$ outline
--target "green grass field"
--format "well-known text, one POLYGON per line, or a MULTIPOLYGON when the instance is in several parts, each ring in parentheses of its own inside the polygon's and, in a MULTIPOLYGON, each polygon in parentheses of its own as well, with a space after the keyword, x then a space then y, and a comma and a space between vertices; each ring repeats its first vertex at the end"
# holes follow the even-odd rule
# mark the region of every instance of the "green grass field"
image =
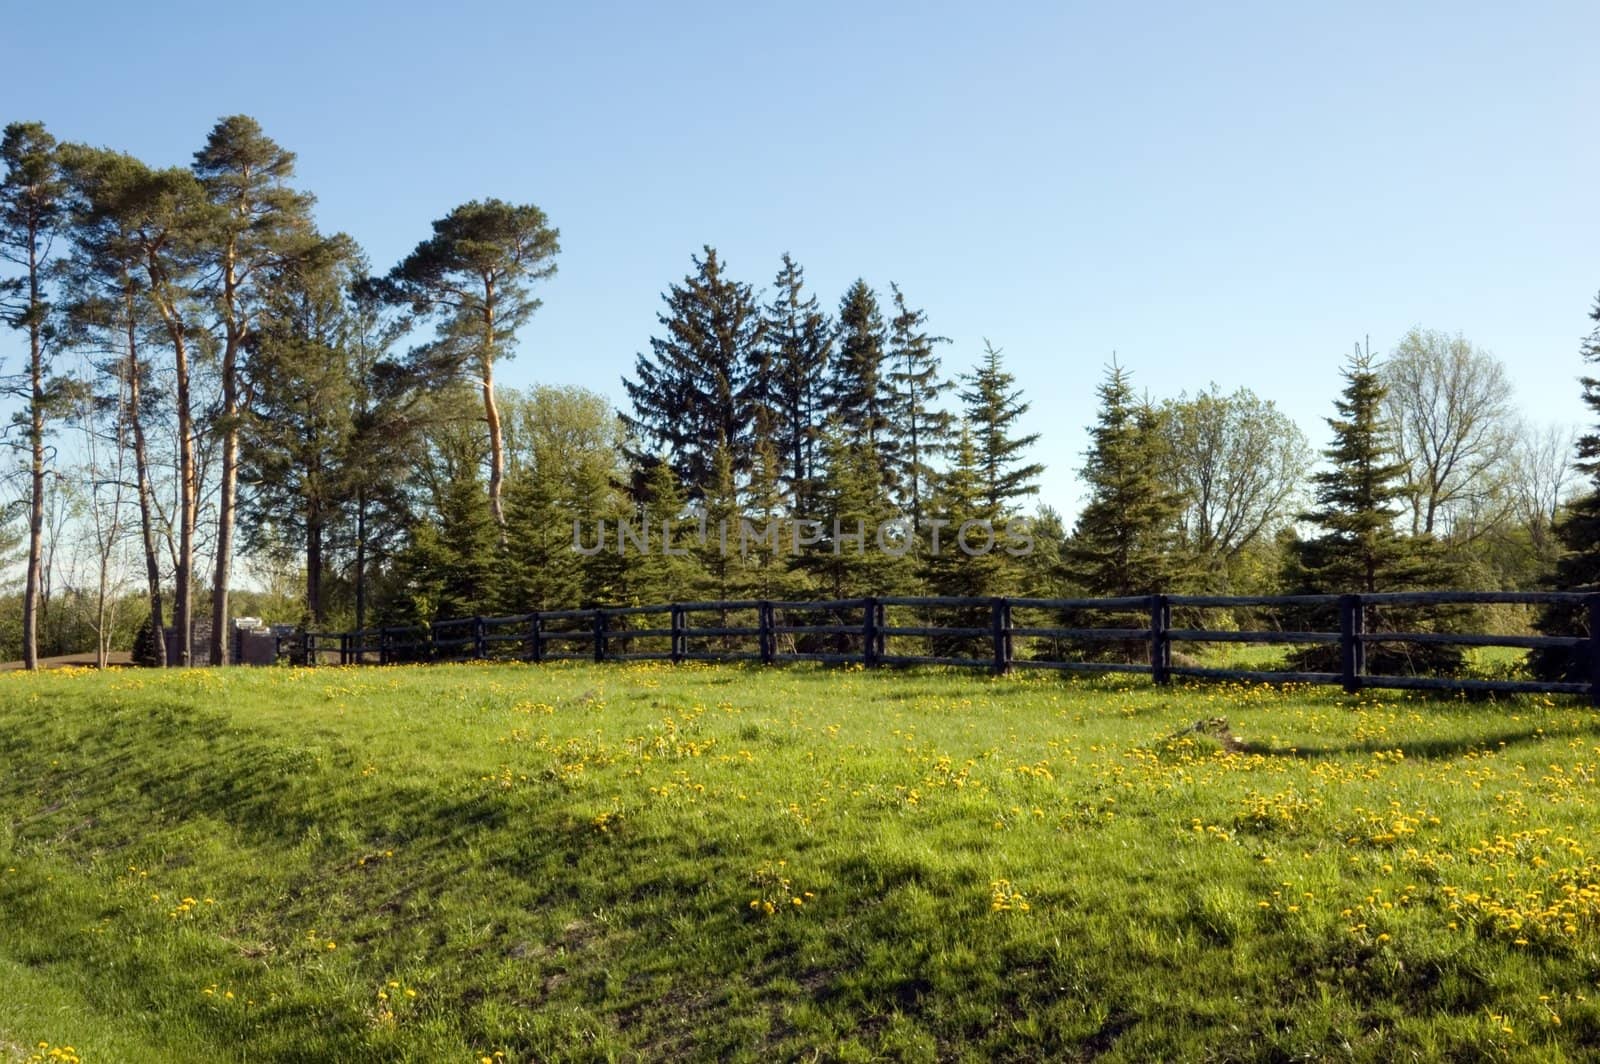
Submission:
POLYGON ((111 1061, 751 1059, 1568 1059, 1600 1045, 1600 842, 1595 835, 1600 719, 1577 703, 1444 701, 1230 686, 1185 687, 947 674, 707 667, 481 665, 420 668, 10 674, 0 678, 0 1058, 111 1061), (1173 735, 1218 716, 1230 725, 1173 735))

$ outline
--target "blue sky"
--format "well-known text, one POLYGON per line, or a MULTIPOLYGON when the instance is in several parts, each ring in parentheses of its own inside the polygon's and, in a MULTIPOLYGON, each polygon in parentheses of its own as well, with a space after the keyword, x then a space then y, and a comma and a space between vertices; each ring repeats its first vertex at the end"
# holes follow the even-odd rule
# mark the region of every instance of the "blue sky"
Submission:
POLYGON ((1217 383, 1277 400, 1321 446, 1341 358, 1365 335, 1383 352, 1412 324, 1462 333, 1508 362, 1521 407, 1535 420, 1581 423, 1577 350, 1599 282, 1600 4, 906 4, 336 3, 257 5, 247 15, 213 3, 33 4, 8 12, 0 65, 0 120, 40 118, 61 138, 116 146, 158 163, 186 163, 218 116, 248 112, 299 158, 299 185, 318 194, 320 224, 354 234, 382 270, 427 234, 429 222, 463 200, 491 196, 540 205, 562 232, 560 268, 503 381, 584 384, 620 400, 620 380, 655 329, 660 294, 709 242, 741 277, 765 287, 789 250, 830 305, 858 275, 884 292, 893 279, 946 337, 949 368, 970 366, 987 338, 1000 346, 1030 398, 1047 501, 1071 512, 1100 372, 1113 352, 1156 397, 1217 383))

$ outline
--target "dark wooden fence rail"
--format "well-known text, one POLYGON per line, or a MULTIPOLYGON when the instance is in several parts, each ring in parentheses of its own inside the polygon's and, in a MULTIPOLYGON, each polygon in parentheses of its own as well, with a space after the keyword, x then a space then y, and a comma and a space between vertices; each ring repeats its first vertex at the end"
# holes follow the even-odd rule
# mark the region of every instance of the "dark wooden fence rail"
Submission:
POLYGON ((501 658, 540 662, 563 659, 698 661, 810 661, 878 666, 935 665, 982 667, 1003 674, 1017 668, 1149 674, 1156 684, 1169 684, 1174 677, 1340 685, 1350 693, 1367 688, 1581 695, 1600 705, 1600 593, 1580 592, 1447 592, 1281 596, 1150 596, 1067 599, 925 597, 875 597, 821 601, 739 600, 543 611, 520 615, 452 619, 426 626, 392 627, 340 633, 306 631, 280 640, 279 652, 311 666, 333 654, 344 665, 501 658), (1472 679, 1440 676, 1370 674, 1366 648, 1377 643, 1441 644, 1531 649, 1586 647, 1590 673, 1582 682, 1472 679), (1373 611, 1383 608, 1549 604, 1578 606, 1587 620, 1587 635, 1547 636, 1376 630, 1367 625, 1373 611), (1339 671, 1303 672, 1204 667, 1174 663, 1173 646, 1178 643, 1319 644, 1338 646, 1339 671), (1338 630, 1240 630, 1172 626, 1174 609, 1191 618, 1220 610, 1297 610, 1338 617, 1338 630), (1074 660, 1063 656, 1017 657, 1018 639, 1051 640, 1057 649, 1099 643, 1121 644, 1123 660, 1074 660), (1078 626, 1015 622, 1023 619, 1083 618, 1078 626), (924 653, 890 653, 908 640, 921 640, 924 653), (955 614, 956 623, 931 623, 935 613, 955 614), (1143 643, 1136 660, 1126 651, 1143 643))

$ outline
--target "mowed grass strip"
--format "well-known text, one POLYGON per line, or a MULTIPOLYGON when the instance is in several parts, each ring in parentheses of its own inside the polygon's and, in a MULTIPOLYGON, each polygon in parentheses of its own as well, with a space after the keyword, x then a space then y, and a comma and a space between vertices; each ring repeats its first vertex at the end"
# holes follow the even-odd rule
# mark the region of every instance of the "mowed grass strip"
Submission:
POLYGON ((991 1059, 1566 1058, 1600 1043, 1600 843, 1595 832, 1600 723, 1587 706, 1539 699, 1491 703, 1232 686, 1174 687, 960 674, 634 665, 467 666, 17 674, 0 677, 0 1060, 68 1046, 85 1062, 210 1060, 991 1059))

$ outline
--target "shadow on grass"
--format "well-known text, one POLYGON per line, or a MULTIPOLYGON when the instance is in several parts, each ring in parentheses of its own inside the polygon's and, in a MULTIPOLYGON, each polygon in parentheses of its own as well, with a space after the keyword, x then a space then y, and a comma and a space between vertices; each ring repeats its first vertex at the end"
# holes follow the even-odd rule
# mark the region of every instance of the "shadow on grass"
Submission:
MULTIPOLYGON (((1288 746, 1246 741, 1242 743, 1241 752, 1271 757, 1284 757, 1310 760, 1385 752, 1400 749, 1408 759, 1427 760, 1442 760, 1455 758, 1471 753, 1488 753, 1522 744, 1554 738, 1553 734, 1542 728, 1532 726, 1522 729, 1501 731, 1489 734, 1399 742, 1392 740, 1369 740, 1339 744, 1288 746)), ((1561 736, 1582 735, 1600 738, 1600 718, 1579 729, 1560 731, 1561 736)))

